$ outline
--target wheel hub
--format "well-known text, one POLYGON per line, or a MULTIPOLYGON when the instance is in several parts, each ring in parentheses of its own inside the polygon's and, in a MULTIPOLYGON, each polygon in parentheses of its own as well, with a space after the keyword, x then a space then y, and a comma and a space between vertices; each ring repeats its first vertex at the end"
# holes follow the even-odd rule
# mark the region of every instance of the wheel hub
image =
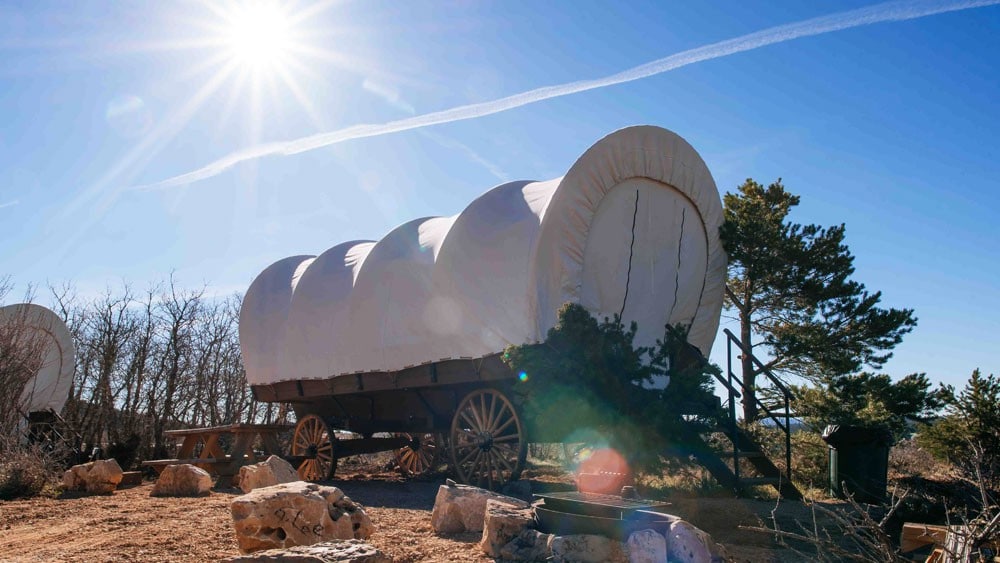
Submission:
POLYGON ((316 445, 312 444, 306 448, 305 457, 312 459, 316 458, 318 454, 318 449, 316 445))
POLYGON ((492 448, 493 442, 493 437, 491 433, 487 432, 481 432, 477 437, 475 442, 477 447, 479 447, 483 452, 488 451, 492 448))

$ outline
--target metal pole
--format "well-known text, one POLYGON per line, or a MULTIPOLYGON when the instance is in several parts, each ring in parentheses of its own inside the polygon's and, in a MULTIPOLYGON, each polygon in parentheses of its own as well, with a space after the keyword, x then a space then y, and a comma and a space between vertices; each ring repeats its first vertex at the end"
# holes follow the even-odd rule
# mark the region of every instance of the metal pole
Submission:
POLYGON ((784 395, 785 411, 786 455, 786 472, 789 483, 791 483, 792 476, 791 461, 791 442, 790 435, 791 431, 790 424, 790 405, 789 396, 786 392, 784 395))
POLYGON ((727 369, 729 402, 730 436, 733 446, 733 470, 736 481, 735 486, 739 489, 740 474, 739 453, 739 449, 737 429, 735 397, 733 382, 732 359, 732 339, 731 335, 727 334, 727 369))

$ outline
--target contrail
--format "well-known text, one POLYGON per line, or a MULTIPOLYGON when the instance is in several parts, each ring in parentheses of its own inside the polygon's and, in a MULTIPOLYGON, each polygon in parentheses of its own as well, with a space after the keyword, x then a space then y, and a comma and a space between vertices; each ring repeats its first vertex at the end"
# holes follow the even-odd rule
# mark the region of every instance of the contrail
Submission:
POLYGON ((554 98, 633 81, 664 73, 689 65, 796 39, 882 22, 904 21, 944 13, 999 4, 1000 0, 925 0, 912 2, 890 2, 779 26, 681 52, 605 77, 538 88, 491 101, 466 105, 379 124, 362 124, 288 141, 267 143, 240 150, 196 170, 155 183, 131 188, 139 190, 151 190, 183 185, 213 177, 241 162, 272 155, 291 155, 355 139, 377 136, 440 124, 483 117, 554 98))

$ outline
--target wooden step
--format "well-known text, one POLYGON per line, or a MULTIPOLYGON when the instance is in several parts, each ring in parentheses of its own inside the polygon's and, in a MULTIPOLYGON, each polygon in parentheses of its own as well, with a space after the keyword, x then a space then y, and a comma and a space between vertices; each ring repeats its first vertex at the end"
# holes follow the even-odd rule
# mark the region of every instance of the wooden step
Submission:
POLYGON ((121 489, 137 486, 142 484, 143 473, 140 471, 127 471, 122 474, 123 476, 121 481, 116 488, 121 489))

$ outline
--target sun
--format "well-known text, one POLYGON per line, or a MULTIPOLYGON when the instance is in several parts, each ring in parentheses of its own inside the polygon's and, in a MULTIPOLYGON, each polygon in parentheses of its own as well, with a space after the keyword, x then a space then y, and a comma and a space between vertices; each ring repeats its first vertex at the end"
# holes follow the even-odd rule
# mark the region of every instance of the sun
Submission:
POLYGON ((279 5, 273 2, 254 2, 242 6, 229 14, 227 25, 224 36, 226 44, 233 59, 242 65, 257 70, 279 66, 287 61, 292 43, 290 20, 289 14, 279 5))

